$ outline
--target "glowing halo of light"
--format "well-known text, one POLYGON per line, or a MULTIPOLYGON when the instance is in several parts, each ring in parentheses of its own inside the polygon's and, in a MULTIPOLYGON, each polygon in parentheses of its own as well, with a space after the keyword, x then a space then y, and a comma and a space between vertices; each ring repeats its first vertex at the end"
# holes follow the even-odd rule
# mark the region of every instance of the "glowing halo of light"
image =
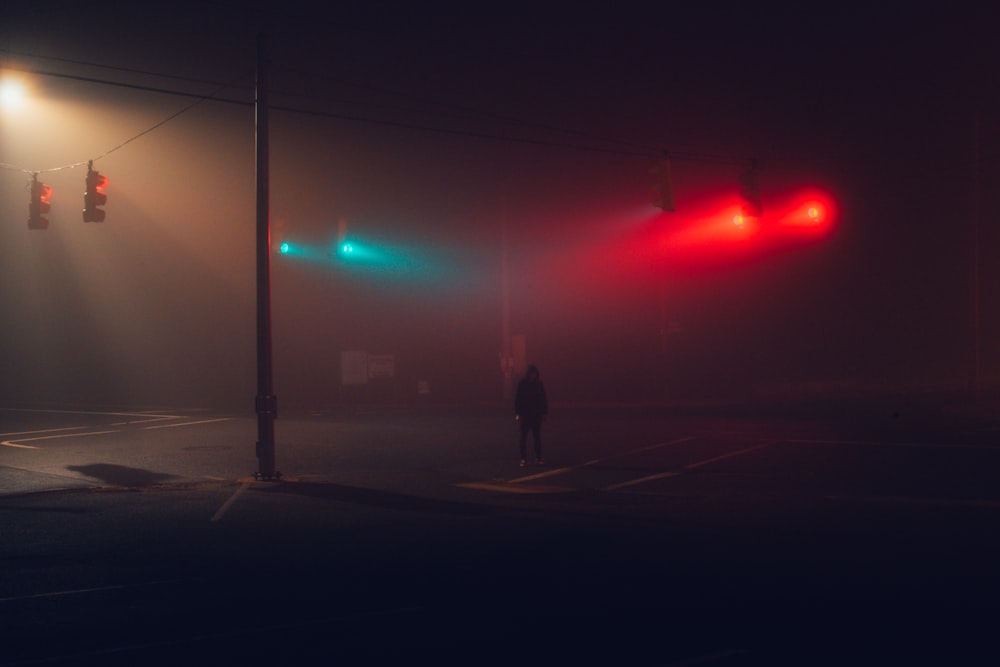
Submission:
POLYGON ((22 107, 25 103, 27 98, 27 94, 25 88, 19 81, 12 79, 5 79, 0 82, 0 107, 11 109, 22 107))

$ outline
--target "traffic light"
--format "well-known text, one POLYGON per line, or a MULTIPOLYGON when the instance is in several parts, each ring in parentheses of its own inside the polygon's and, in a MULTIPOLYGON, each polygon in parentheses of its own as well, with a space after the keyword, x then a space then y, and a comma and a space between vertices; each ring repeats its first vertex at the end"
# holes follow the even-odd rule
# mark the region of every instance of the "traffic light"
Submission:
POLYGON ((97 207, 104 205, 107 200, 107 196, 104 191, 107 185, 107 178, 92 168, 92 160, 88 165, 88 171, 86 179, 86 190, 84 194, 83 222, 104 222, 106 214, 104 210, 97 207))
POLYGON ((744 216, 758 218, 762 217, 762 208, 756 164, 752 164, 749 170, 742 173, 740 177, 741 191, 740 193, 743 200, 742 212, 744 216))
POLYGON ((665 158, 651 169, 651 173, 656 176, 656 182, 653 188, 658 192, 658 197, 653 204, 664 211, 675 211, 675 207, 672 186, 671 166, 669 159, 665 158))
POLYGON ((49 225, 49 220, 42 215, 49 213, 51 207, 50 203, 51 189, 48 185, 38 181, 37 174, 34 174, 31 186, 31 199, 29 203, 29 210, 28 229, 47 229, 49 225))

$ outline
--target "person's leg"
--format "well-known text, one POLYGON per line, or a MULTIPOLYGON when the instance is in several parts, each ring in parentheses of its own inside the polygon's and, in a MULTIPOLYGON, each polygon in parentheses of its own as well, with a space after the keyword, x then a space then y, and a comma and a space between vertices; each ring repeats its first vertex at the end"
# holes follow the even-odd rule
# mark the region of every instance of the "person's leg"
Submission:
POLYGON ((526 445, 529 427, 528 422, 522 417, 519 423, 520 430, 519 435, 519 442, 520 458, 522 462, 526 459, 526 445))
POLYGON ((532 431, 534 448, 536 458, 538 461, 542 461, 542 451, 541 428, 542 423, 540 418, 533 420, 531 427, 532 427, 532 431))

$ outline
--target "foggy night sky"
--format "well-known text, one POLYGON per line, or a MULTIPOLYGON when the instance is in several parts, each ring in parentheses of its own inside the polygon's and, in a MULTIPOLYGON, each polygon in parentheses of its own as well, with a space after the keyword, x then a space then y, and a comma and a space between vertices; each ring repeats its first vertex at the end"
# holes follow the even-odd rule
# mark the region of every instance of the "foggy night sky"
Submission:
POLYGON ((509 245, 511 330, 526 335, 528 353, 556 401, 726 397, 795 386, 947 386, 967 381, 972 336, 971 267, 975 180, 980 182, 981 369, 987 381, 1000 380, 1000 272, 996 267, 1000 124, 995 9, 953 15, 899 4, 861 10, 849 5, 702 3, 697 7, 641 3, 338 3, 319 14, 306 3, 143 3, 65 1, 0 9, 0 68, 28 83, 30 109, 0 110, 0 293, 3 402, 251 407, 256 392, 254 134, 253 89, 257 32, 267 34, 271 63, 271 239, 313 248, 318 258, 272 255, 275 392, 283 405, 326 406, 338 402, 340 350, 395 354, 399 397, 411 398, 420 379, 442 400, 500 400, 501 240, 505 226, 509 245), (706 229, 708 217, 739 202, 738 176, 752 158, 759 162, 766 228, 756 237, 717 237, 682 246, 667 240, 706 229), (835 214, 821 233, 775 228, 774 217, 804 194, 821 193, 835 214), (394 262, 368 267, 322 257, 337 239, 339 219, 347 219, 349 237, 393 253, 394 262), (87 159, 109 179, 106 223, 84 224, 80 217, 87 159), (649 171, 663 150, 671 151, 677 212, 658 212, 649 171), (27 230, 28 182, 33 171, 53 189, 49 230, 27 230), (141 136, 197 99, 144 88, 213 96, 141 136))

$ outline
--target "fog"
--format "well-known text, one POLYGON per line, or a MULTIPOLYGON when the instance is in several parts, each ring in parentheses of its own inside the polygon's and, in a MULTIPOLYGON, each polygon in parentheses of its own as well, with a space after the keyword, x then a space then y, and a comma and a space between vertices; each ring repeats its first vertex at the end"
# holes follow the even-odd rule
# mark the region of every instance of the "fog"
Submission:
MULTIPOLYGON (((358 16, 323 33, 273 22, 270 193, 273 359, 276 392, 283 407, 326 408, 365 401, 490 403, 506 400, 500 362, 506 332, 524 338, 524 363, 536 363, 555 401, 654 401, 965 386, 970 377, 976 329, 983 341, 977 367, 987 383, 997 380, 998 271, 989 258, 996 245, 997 115, 988 105, 975 134, 976 86, 924 66, 942 56, 936 49, 901 62, 879 50, 871 33, 857 62, 795 49, 761 46, 753 62, 719 48, 740 31, 728 23, 655 48, 651 31, 615 17, 606 44, 595 38, 601 23, 490 24, 404 25, 358 16), (367 389, 343 385, 341 354, 347 350, 394 356, 394 378, 367 389), (760 161, 765 218, 750 229, 730 224, 740 202, 738 179, 751 157, 760 161), (671 149, 676 212, 659 211, 649 170, 671 149), (824 224, 809 228, 792 224, 793 212, 807 199, 824 202, 824 224), (857 78, 881 57, 902 68, 891 92, 875 77, 857 78), (952 94, 950 103, 908 104, 926 78, 952 94), (345 232, 358 254, 337 256, 345 232), (976 284, 971 257, 982 257, 976 284)), ((28 107, 0 118, 0 244, 0 356, 4 377, 0 399, 9 403, 251 408, 256 392, 255 193, 253 108, 254 26, 234 21, 223 46, 209 38, 226 19, 215 14, 166 55, 169 33, 146 21, 105 52, 39 39, 39 16, 15 15, 3 30, 8 65, 209 95, 217 86, 82 66, 92 62, 234 83, 221 101, 35 74, 28 107), (80 218, 87 160, 109 178, 106 222, 86 224, 80 218), (48 230, 27 230, 27 184, 33 171, 54 190, 48 230)), ((970 65, 985 67, 996 54, 984 50, 970 65)))

